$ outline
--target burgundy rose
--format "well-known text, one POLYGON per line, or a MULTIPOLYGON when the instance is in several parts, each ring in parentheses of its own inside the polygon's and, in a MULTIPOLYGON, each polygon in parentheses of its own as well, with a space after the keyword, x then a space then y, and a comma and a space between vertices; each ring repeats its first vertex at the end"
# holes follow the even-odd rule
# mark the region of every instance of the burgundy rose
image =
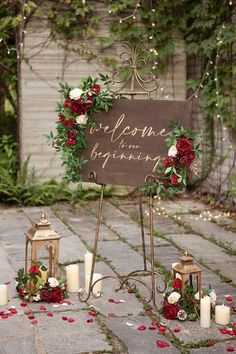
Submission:
POLYGON ((177 304, 170 304, 166 301, 164 301, 163 312, 163 316, 167 319, 175 319, 179 310, 179 305, 177 304))
POLYGON ((169 182, 166 178, 163 182, 163 186, 166 188, 168 188, 169 184, 169 182))
POLYGON ((181 157, 180 162, 181 165, 183 166, 190 167, 192 162, 195 158, 196 157, 196 153, 193 151, 189 151, 191 152, 186 155, 181 157))
POLYGON ((181 289, 182 287, 182 280, 178 278, 177 278, 175 279, 174 279, 172 283, 175 290, 176 289, 181 289))
POLYGON ((181 138, 177 141, 176 145, 177 151, 182 155, 186 155, 192 151, 192 144, 190 140, 185 138, 181 138))
POLYGON ((50 291, 46 288, 43 288, 45 289, 42 289, 40 293, 40 297, 42 301, 47 301, 47 303, 50 295, 50 291))
POLYGON ((29 270, 30 273, 37 273, 35 274, 39 273, 39 268, 40 268, 38 264, 35 264, 31 265, 31 266, 29 270))
POLYGON ((173 186, 174 185, 178 185, 179 181, 178 183, 178 177, 175 175, 171 175, 170 179, 173 186))
POLYGON ((71 102, 72 102, 70 98, 67 98, 64 103, 63 107, 66 108, 71 106, 71 102))
POLYGON ((91 88, 91 90, 94 94, 98 94, 100 92, 101 88, 99 85, 95 84, 93 84, 91 88))
POLYGON ((165 168, 169 166, 171 166, 175 165, 177 160, 176 157, 167 157, 163 159, 162 166, 165 168))
POLYGON ((82 98, 77 99, 79 100, 74 100, 71 107, 71 111, 74 112, 78 113, 78 115, 85 114, 87 111, 87 106, 86 101, 82 98))
POLYGON ((69 138, 74 139, 75 139, 77 135, 77 131, 74 129, 72 129, 69 133, 69 138))
POLYGON ((63 124, 65 120, 65 116, 64 115, 60 113, 58 116, 59 116, 59 122, 60 120, 63 124))
POLYGON ((76 140, 72 138, 69 137, 66 142, 66 145, 75 145, 76 144, 76 140))
POLYGON ((49 302, 58 302, 62 301, 62 298, 63 292, 61 288, 54 288, 56 289, 52 289, 49 294, 48 301, 49 302))

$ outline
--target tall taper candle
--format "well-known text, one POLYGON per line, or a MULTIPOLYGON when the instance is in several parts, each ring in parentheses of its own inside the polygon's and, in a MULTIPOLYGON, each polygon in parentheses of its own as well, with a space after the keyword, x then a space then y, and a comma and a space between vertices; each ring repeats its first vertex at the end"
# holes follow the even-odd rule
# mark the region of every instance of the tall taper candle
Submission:
POLYGON ((87 251, 84 256, 85 268, 85 275, 90 274, 91 274, 92 262, 93 258, 93 254, 91 252, 87 251))
POLYGON ((77 264, 73 264, 66 266, 66 270, 67 286, 67 291, 70 292, 78 292, 79 290, 79 265, 77 264))
POLYGON ((203 328, 208 328, 210 327, 211 309, 211 298, 208 296, 206 296, 200 299, 200 326, 203 328))
POLYGON ((8 296, 7 285, 3 284, 1 285, 0 286, 0 306, 2 306, 7 305, 8 301, 8 296))

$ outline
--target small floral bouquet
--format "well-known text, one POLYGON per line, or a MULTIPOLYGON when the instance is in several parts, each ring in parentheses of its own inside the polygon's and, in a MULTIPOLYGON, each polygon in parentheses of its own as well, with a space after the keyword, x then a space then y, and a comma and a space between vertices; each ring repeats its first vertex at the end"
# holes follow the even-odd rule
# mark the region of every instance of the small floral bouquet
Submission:
POLYGON ((174 193, 186 187, 186 178, 187 170, 189 169, 196 173, 196 166, 194 163, 195 158, 201 154, 200 144, 196 142, 199 137, 199 133, 195 131, 186 129, 182 127, 174 126, 167 139, 166 140, 168 149, 168 156, 164 157, 158 167, 156 173, 156 178, 150 180, 145 183, 143 190, 146 194, 158 194, 162 191, 167 190, 174 193))
POLYGON ((25 273, 23 268, 19 269, 16 279, 17 283, 16 289, 19 297, 30 302, 35 301, 58 302, 60 302, 67 297, 66 284, 61 280, 50 276, 47 280, 43 276, 43 272, 45 272, 46 268, 41 262, 37 262, 31 265, 28 273, 25 273))
MULTIPOLYGON (((165 294, 163 305, 162 313, 165 318, 172 320, 177 319, 183 321, 187 319, 193 321, 200 317, 200 304, 199 300, 200 300, 199 292, 196 292, 195 286, 188 284, 185 285, 185 293, 183 297, 181 294, 182 280, 176 277, 172 282, 173 290, 172 290, 165 294)), ((202 289, 202 296, 206 296, 206 295, 210 296, 211 300, 212 307, 215 306, 216 299, 216 295, 214 290, 210 286, 206 289, 202 289)))

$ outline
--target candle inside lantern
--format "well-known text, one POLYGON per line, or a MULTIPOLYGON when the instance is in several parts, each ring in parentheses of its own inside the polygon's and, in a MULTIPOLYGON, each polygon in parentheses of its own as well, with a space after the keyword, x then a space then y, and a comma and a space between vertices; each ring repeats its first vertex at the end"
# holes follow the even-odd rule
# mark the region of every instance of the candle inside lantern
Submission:
POLYGON ((41 276, 44 282, 47 282, 48 276, 48 269, 47 271, 46 267, 40 267, 40 270, 41 276))
POLYGON ((67 286, 67 291, 70 292, 78 292, 79 290, 79 265, 75 264, 71 264, 71 265, 66 266, 66 270, 67 286))
POLYGON ((215 322, 218 324, 222 325, 226 325, 230 323, 230 307, 223 304, 221 305, 219 305, 215 306, 215 322))
POLYGON ((206 296, 200 299, 200 326, 203 328, 208 328, 210 327, 211 311, 211 298, 208 296, 206 296))
POLYGON ((0 286, 0 306, 2 306, 7 305, 8 301, 8 296, 7 285, 3 284, 1 285, 0 286))
MULTIPOLYGON (((102 292, 102 280, 99 280, 100 279, 102 278, 102 275, 98 273, 94 273, 93 276, 93 280, 92 284, 94 284, 98 279, 99 281, 95 284, 92 290, 93 294, 98 295, 102 292)), ((89 288, 90 274, 86 274, 88 275, 85 275, 85 290, 88 294, 89 291, 89 288)))
POLYGON ((84 256, 85 268, 85 275, 90 274, 91 274, 92 265, 93 255, 91 252, 87 251, 84 256))

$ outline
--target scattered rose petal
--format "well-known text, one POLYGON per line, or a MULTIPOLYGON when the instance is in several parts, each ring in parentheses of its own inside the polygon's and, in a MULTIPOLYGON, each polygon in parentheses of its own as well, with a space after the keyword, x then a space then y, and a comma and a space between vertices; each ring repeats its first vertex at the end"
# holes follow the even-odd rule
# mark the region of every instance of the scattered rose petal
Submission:
POLYGON ((8 281, 3 284, 8 285, 11 283, 11 282, 12 281, 8 281))
POLYGON ((3 319, 7 319, 8 317, 8 315, 6 314, 2 314, 1 317, 3 319))
POLYGON ((66 316, 62 316, 62 320, 63 320, 67 321, 67 317, 66 316))
POLYGON ((28 319, 32 320, 36 317, 34 315, 30 315, 29 314, 28 319))
POLYGON ((27 303, 24 301, 20 303, 20 306, 25 307, 27 306, 27 303))
POLYGON ((166 326, 161 325, 160 327, 159 325, 159 330, 161 331, 165 331, 166 330, 166 326))
POLYGON ((235 332, 232 330, 228 330, 228 334, 231 335, 235 335, 235 332))
POLYGON ((150 327, 149 325, 149 330, 155 330, 157 327, 153 325, 151 325, 150 327))
POLYGON ((8 317, 10 317, 14 315, 13 313, 8 313, 8 317))
POLYGON ((53 313, 49 312, 47 314, 48 317, 53 317, 54 316, 53 313))
POLYGON ((27 316, 31 314, 31 310, 28 310, 24 311, 24 314, 27 316))
POLYGON ((174 330, 175 333, 179 333, 181 330, 181 328, 180 327, 176 327, 174 330))
POLYGON ((87 318, 87 323, 91 323, 95 320, 92 318, 88 319, 87 318))
POLYGON ((109 297, 108 302, 110 302, 114 303, 116 301, 112 298, 110 298, 109 297))
POLYGON ((235 348, 232 346, 228 346, 227 349, 227 351, 231 352, 235 351, 235 348))
POLYGON ((115 317, 115 314, 113 313, 108 313, 107 316, 110 317, 115 317))
POLYGON ((215 343, 213 341, 209 341, 207 344, 208 347, 213 346, 215 343))
POLYGON ((64 300, 66 301, 63 301, 63 304, 71 305, 72 303, 72 302, 68 300, 64 300))
POLYGON ((31 320, 31 324, 35 325, 36 324, 39 322, 37 320, 33 320, 32 322, 31 320))
POLYGON ((4 313, 4 311, 0 311, 0 315, 1 317, 4 313))
POLYGON ((157 346, 161 348, 169 347, 170 345, 167 343, 163 341, 159 340, 157 340, 156 343, 157 346))
POLYGON ((152 323, 152 325, 158 326, 159 323, 157 322, 159 321, 153 320, 152 323))
POLYGON ((126 325, 129 327, 133 327, 134 325, 134 324, 130 322, 126 322, 126 325))
POLYGON ((229 301, 233 301, 233 296, 231 295, 225 295, 226 300, 229 301))
POLYGON ((67 322, 75 322, 75 319, 71 317, 70 316, 67 320, 69 321, 67 322))
POLYGON ((46 307, 44 306, 40 306, 39 310, 40 308, 40 311, 46 311, 46 307))
POLYGON ((92 310, 87 313, 92 316, 96 316, 97 314, 97 312, 92 310))
POLYGON ((17 312, 18 311, 14 308, 10 308, 10 312, 13 314, 16 314, 17 312))
POLYGON ((225 328, 219 328, 219 331, 223 334, 228 334, 228 330, 225 328))
POLYGON ((141 325, 136 328, 141 331, 142 331, 146 330, 146 326, 142 325, 141 325))

